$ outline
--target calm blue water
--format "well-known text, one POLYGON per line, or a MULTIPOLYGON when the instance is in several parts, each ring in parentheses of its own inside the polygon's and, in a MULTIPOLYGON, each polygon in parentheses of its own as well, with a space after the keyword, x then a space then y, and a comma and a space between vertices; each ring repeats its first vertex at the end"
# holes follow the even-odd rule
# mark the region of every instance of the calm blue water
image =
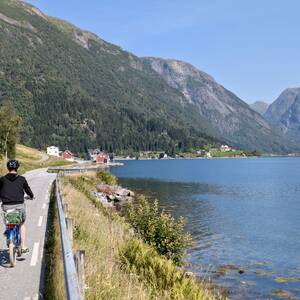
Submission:
POLYGON ((187 228, 191 233, 195 242, 194 246, 189 250, 187 261, 190 269, 199 274, 210 278, 221 286, 228 288, 230 297, 236 299, 275 299, 279 292, 289 293, 294 299, 300 299, 300 158, 251 158, 247 159, 175 160, 126 161, 123 167, 111 169, 113 173, 121 178, 121 184, 130 188, 145 191, 151 195, 158 198, 160 205, 177 216, 183 215, 187 220, 187 228), (288 282, 277 282, 282 281, 279 277, 286 277, 288 282))

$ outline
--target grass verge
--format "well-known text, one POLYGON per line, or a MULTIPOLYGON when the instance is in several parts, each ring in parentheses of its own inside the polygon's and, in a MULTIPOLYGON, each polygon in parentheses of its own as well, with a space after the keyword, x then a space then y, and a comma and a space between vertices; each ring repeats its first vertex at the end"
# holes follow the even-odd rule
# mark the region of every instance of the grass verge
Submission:
POLYGON ((66 299, 64 283, 64 275, 63 262, 61 250, 60 230, 59 225, 58 216, 56 208, 56 201, 54 189, 54 184, 51 191, 49 207, 49 211, 47 229, 47 233, 44 252, 45 258, 45 281, 44 298, 42 299, 49 300, 62 300, 66 299))

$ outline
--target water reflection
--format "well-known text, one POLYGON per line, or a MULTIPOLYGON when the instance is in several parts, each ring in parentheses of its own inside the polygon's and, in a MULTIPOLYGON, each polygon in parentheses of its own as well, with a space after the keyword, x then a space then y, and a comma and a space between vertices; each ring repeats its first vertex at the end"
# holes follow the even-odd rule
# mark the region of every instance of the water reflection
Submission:
POLYGON ((120 183, 129 188, 134 189, 139 192, 145 193, 153 199, 158 197, 160 207, 171 213, 173 216, 177 217, 184 216, 187 222, 187 229, 192 235, 195 242, 193 247, 191 249, 192 252, 202 253, 202 250, 213 247, 213 246, 221 237, 221 235, 211 230, 209 224, 216 219, 216 212, 213 205, 208 201, 206 201, 205 196, 212 195, 220 195, 222 192, 221 188, 215 185, 211 185, 198 183, 171 182, 161 181, 152 179, 126 178, 120 178, 120 183))
MULTIPOLYGON (((160 181, 152 179, 126 178, 120 178, 120 183, 129 188, 134 189, 139 192, 145 193, 152 198, 158 198, 160 207, 170 212, 177 217, 184 215, 188 221, 189 227, 193 227, 194 222, 198 223, 200 218, 202 224, 207 223, 207 220, 213 216, 213 206, 208 202, 203 199, 199 198, 199 195, 220 194, 221 192, 219 187, 206 184, 194 183, 170 182, 160 181)), ((197 233, 197 229, 195 228, 195 234, 197 233)))

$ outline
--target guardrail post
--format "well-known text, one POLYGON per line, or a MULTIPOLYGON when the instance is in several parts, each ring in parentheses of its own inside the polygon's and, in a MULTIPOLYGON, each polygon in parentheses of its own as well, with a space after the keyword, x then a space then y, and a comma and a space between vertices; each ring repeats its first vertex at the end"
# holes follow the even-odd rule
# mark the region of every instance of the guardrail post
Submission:
POLYGON ((85 251, 83 250, 77 250, 74 256, 75 263, 78 279, 80 292, 83 299, 84 299, 85 283, 85 251))
POLYGON ((66 222, 67 231, 69 240, 70 240, 71 245, 72 247, 73 239, 73 219, 71 218, 65 218, 66 222))
POLYGON ((69 211, 68 208, 68 203, 63 203, 63 209, 65 216, 66 218, 67 216, 69 211))

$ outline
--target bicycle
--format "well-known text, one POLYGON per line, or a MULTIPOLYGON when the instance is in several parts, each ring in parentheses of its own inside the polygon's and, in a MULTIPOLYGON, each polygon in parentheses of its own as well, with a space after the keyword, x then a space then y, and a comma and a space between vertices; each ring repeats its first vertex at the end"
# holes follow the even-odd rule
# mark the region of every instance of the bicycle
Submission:
POLYGON ((11 265, 11 267, 15 267, 16 263, 16 256, 21 257, 22 255, 21 243, 20 226, 22 222, 22 213, 20 210, 16 209, 10 209, 12 210, 7 210, 4 214, 4 218, 6 226, 6 230, 5 233, 7 241, 7 244, 9 256, 9 261, 11 265))
MULTIPOLYGON (((23 216, 22 215, 22 211, 16 208, 15 208, 7 210, 4 214, 4 221, 6 226, 5 235, 6 236, 8 252, 9 256, 9 260, 11 267, 15 267, 16 263, 16 257, 21 257, 22 255, 21 240, 20 227, 22 223, 23 216)), ((30 198, 30 197, 26 195, 23 200, 34 200, 34 198, 30 198)))

